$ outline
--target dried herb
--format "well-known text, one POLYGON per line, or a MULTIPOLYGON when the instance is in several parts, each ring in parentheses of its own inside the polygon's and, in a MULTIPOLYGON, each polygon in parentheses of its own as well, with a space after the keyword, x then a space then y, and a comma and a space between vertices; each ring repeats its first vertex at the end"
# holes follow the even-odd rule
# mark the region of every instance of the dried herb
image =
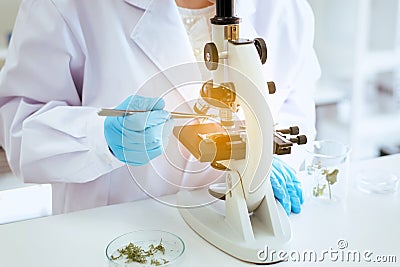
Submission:
MULTIPOLYGON (((328 186, 329 194, 329 198, 332 199, 332 197, 331 186, 337 182, 337 176, 339 172, 339 170, 337 169, 335 169, 331 172, 330 173, 328 169, 325 169, 321 170, 321 172, 322 176, 323 175, 327 183, 328 184, 322 184, 322 185, 318 183, 313 189, 313 195, 317 197, 323 195, 326 188, 326 186, 328 186)), ((322 167, 320 163, 317 165, 317 169, 322 169, 322 167)))
MULTIPOLYGON (((163 255, 165 254, 165 248, 162 243, 161 239, 160 242, 156 247, 154 244, 150 244, 148 250, 144 250, 143 248, 132 243, 129 244, 123 248, 116 250, 120 254, 116 256, 112 255, 111 258, 113 260, 121 259, 123 256, 126 260, 125 263, 135 262, 144 264, 148 262, 148 258, 153 256, 159 252, 163 255)), ((168 260, 164 259, 160 259, 164 262, 156 259, 152 258, 151 257, 150 262, 151 265, 159 266, 168 263, 168 260)))
POLYGON ((161 264, 158 260, 152 259, 151 260, 151 265, 160 266, 161 264))
POLYGON ((322 185, 319 185, 319 184, 313 188, 313 195, 317 197, 318 196, 324 195, 323 194, 326 187, 326 184, 322 185))
POLYGON ((165 248, 162 244, 162 240, 160 240, 160 243, 156 246, 155 247, 152 243, 149 247, 149 251, 148 252, 153 254, 150 255, 152 255, 158 251, 160 251, 164 256, 165 252, 165 248))

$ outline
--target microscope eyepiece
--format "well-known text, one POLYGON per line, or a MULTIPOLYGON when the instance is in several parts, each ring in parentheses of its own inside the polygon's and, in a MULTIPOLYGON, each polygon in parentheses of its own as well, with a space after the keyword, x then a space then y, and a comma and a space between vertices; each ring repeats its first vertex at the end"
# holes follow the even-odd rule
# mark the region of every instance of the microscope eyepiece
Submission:
POLYGON ((211 18, 211 23, 217 25, 224 25, 239 24, 240 22, 240 18, 236 17, 235 16, 235 0, 217 0, 216 3, 216 13, 215 17, 211 18))
POLYGON ((216 3, 216 16, 219 17, 233 17, 234 15, 235 10, 234 5, 234 0, 217 0, 216 3))

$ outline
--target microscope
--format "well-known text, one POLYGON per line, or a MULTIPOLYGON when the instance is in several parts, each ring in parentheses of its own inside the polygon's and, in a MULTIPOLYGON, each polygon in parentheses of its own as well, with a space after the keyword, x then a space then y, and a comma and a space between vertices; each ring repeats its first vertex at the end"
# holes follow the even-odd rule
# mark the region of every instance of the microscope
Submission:
POLYGON ((207 241, 224 252, 243 261, 258 264, 269 264, 281 261, 281 259, 260 260, 259 251, 266 247, 278 251, 284 248, 291 238, 291 227, 287 216, 282 206, 275 200, 269 178, 269 174, 274 154, 290 154, 293 144, 306 144, 307 138, 303 135, 299 135, 299 127, 290 127, 289 129, 275 130, 272 116, 268 104, 268 94, 273 94, 276 88, 274 83, 266 80, 262 65, 267 61, 267 47, 263 38, 247 39, 240 37, 240 19, 234 15, 234 0, 216 0, 216 16, 211 18, 212 30, 212 41, 204 46, 204 59, 206 67, 211 73, 212 79, 204 83, 200 90, 200 96, 193 108, 197 114, 206 114, 211 110, 218 110, 218 121, 197 123, 174 127, 174 134, 199 162, 210 162, 212 167, 224 173, 224 183, 197 190, 178 192, 178 203, 182 217, 191 228, 207 241), (238 120, 234 115, 240 110, 244 115, 244 120, 238 120), (216 201, 210 202, 210 197, 216 201))

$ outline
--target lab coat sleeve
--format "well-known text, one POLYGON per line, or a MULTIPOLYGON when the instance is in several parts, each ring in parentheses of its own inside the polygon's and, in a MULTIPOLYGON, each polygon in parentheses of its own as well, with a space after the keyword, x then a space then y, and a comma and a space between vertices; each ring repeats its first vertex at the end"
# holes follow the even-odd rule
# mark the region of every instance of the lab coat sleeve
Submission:
POLYGON ((0 144, 5 147, 12 170, 26 182, 41 183, 71 182, 80 183, 91 181, 123 165, 110 154, 103 133, 103 119, 97 116, 97 107, 82 107, 82 89, 85 64, 84 49, 65 22, 51 0, 26 0, 22 2, 14 29, 6 63, 2 70, 0 78, 0 144))
MULTIPOLYGON (((258 13, 267 11, 268 14, 257 14, 254 21, 256 29, 262 36, 266 38, 267 45, 270 44, 269 61, 266 62, 267 73, 272 76, 277 85, 277 93, 271 96, 271 109, 278 129, 296 125, 300 128, 301 134, 305 134, 310 142, 314 139, 316 134, 315 125, 315 105, 313 97, 316 83, 320 76, 320 67, 313 47, 314 39, 314 15, 307 1, 305 0, 282 0, 275 4, 273 9, 268 8, 268 2, 274 0, 259 0, 257 10, 258 13), (264 23, 267 18, 272 23, 264 23), (267 37, 272 36, 277 37, 274 39, 267 37)), ((294 145, 292 155, 284 156, 283 159, 297 170, 304 159, 303 149, 294 145)))
POLYGON ((288 38, 298 41, 296 46, 296 42, 292 44, 291 49, 294 56, 292 63, 292 71, 288 79, 287 87, 288 87, 287 96, 280 109, 278 117, 278 122, 287 125, 299 124, 300 128, 302 128, 312 141, 315 136, 315 111, 314 94, 316 83, 319 78, 321 73, 318 61, 313 47, 314 43, 314 15, 307 1, 303 0, 291 1, 290 7, 287 13, 294 18, 291 25, 286 26, 289 29, 297 24, 298 29, 287 32, 292 32, 293 36, 288 38))

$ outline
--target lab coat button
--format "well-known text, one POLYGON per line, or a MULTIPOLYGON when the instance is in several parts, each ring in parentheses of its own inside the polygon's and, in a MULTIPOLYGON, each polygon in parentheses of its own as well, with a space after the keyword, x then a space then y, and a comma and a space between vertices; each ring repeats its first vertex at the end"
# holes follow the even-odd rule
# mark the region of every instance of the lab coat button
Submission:
POLYGON ((185 24, 187 24, 188 25, 193 23, 194 19, 192 18, 186 18, 185 20, 185 24))

